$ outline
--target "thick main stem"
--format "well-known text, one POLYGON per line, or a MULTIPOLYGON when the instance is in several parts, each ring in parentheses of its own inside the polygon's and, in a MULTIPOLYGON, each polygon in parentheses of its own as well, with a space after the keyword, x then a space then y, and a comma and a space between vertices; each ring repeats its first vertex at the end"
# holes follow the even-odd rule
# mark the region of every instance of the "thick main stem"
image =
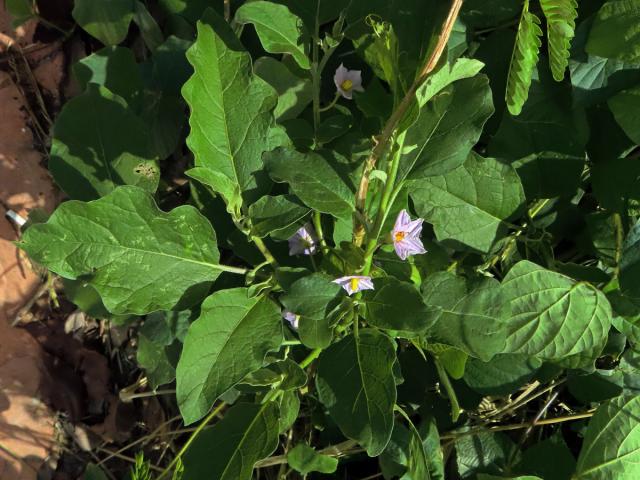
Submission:
POLYGON ((399 123, 408 111, 414 100, 417 90, 426 80, 437 65, 447 43, 464 0, 454 0, 445 21, 437 43, 432 53, 424 67, 385 125, 371 154, 365 163, 363 172, 356 196, 356 212, 354 216, 354 231, 353 240, 356 245, 362 245, 364 238, 365 228, 360 218, 365 218, 365 206, 369 183, 369 176, 378 161, 386 151, 390 140, 399 123))

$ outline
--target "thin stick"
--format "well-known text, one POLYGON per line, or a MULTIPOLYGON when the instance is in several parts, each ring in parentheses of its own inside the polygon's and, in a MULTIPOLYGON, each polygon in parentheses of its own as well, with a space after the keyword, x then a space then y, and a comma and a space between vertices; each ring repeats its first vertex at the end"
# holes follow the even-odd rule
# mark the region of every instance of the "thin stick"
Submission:
MULTIPOLYGON (((103 453, 107 453, 115 457, 126 461, 134 464, 136 463, 136 459, 132 457, 120 454, 117 454, 105 448, 99 447, 97 447, 97 450, 103 452, 103 453)), ((149 464, 149 469, 159 472, 163 472, 162 468, 157 467, 153 465, 149 464)))
POLYGON ((437 65, 448 41, 464 0, 453 0, 451 7, 434 50, 423 69, 385 125, 371 154, 366 161, 356 197, 356 212, 354 216, 354 243, 358 246, 362 245, 365 230, 364 225, 359 219, 365 217, 365 206, 369 182, 369 175, 386 150, 390 140, 397 126, 411 106, 418 88, 423 84, 437 65))
MULTIPOLYGON (((346 441, 320 450, 319 453, 325 455, 335 457, 339 457, 355 453, 359 453, 364 450, 360 448, 354 448, 358 443, 352 440, 348 440, 346 441)), ((279 465, 287 462, 287 455, 278 455, 261 460, 255 464, 255 468, 263 468, 276 465, 279 465)))

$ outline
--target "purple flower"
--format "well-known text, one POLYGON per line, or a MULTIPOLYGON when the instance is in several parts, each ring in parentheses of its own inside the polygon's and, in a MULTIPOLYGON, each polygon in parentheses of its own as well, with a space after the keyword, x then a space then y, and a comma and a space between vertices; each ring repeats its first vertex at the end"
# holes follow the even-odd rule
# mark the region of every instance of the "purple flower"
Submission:
POLYGON ((334 78, 334 82, 339 93, 345 98, 352 99, 352 92, 354 91, 363 92, 361 73, 361 70, 349 70, 340 64, 335 73, 334 78))
POLYGON ((392 233, 392 238, 395 250, 398 256, 404 261, 408 256, 418 254, 424 254, 426 251, 420 238, 423 221, 422 217, 412 221, 406 210, 402 210, 397 217, 392 233))
POLYGON ((317 248, 317 236, 314 229, 310 223, 307 223, 302 227, 288 240, 289 246, 289 254, 290 256, 302 254, 307 255, 311 255, 315 253, 317 248))
POLYGON ((371 277, 367 276, 345 276, 332 281, 339 285, 350 295, 354 293, 359 292, 363 290, 373 290, 374 286, 371 277))
POLYGON ((300 316, 293 313, 294 312, 287 311, 283 311, 282 314, 283 319, 287 321, 295 331, 298 329, 300 316))

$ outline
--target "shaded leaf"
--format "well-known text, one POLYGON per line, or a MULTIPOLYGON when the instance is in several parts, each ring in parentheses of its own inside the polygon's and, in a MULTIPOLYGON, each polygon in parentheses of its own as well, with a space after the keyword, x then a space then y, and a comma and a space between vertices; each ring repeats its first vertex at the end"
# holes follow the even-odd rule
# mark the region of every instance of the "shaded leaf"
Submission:
POLYGON ((71 198, 81 200, 92 200, 108 194, 119 185, 129 184, 139 186, 150 192, 155 192, 159 181, 160 173, 150 141, 147 127, 128 107, 125 101, 104 87, 89 83, 86 92, 66 103, 54 126, 49 168, 56 182, 71 198))
POLYGON ((74 19, 83 29, 106 45, 115 45, 122 42, 125 38, 128 32, 130 22, 133 18, 135 9, 134 0, 75 0, 72 14, 74 19))
POLYGON ((235 405, 211 428, 202 431, 184 455, 184 469, 183 480, 200 480, 208 478, 219 480, 248 480, 252 478, 253 468, 256 462, 270 455, 278 446, 279 407, 276 402, 267 402, 261 405, 244 403, 235 405))
POLYGON ((640 60, 640 29, 638 29, 638 23, 640 19, 640 0, 611 0, 604 3, 598 12, 590 32, 586 47, 588 53, 602 57, 634 62, 640 60))
POLYGON ((392 373, 393 366, 396 360, 395 345, 389 337, 375 330, 366 329, 359 331, 359 338, 349 335, 322 352, 319 358, 316 385, 320 399, 345 436, 356 440, 366 449, 369 456, 377 456, 383 451, 389 441, 393 427, 393 410, 396 398, 396 389, 392 373))
POLYGON ((338 459, 318 453, 314 448, 304 444, 299 444, 287 453, 287 460, 290 467, 301 474, 305 475, 311 472, 332 473, 336 471, 338 463, 338 459))

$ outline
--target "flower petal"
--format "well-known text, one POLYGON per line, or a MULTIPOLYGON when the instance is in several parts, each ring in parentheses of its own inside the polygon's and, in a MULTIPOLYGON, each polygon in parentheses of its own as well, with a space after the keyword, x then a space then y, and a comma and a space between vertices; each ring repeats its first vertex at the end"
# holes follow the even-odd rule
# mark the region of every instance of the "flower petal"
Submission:
POLYGON ((395 222, 393 230, 394 234, 400 231, 406 231, 405 226, 406 225, 411 222, 410 217, 407 211, 403 209, 399 213, 395 222))

